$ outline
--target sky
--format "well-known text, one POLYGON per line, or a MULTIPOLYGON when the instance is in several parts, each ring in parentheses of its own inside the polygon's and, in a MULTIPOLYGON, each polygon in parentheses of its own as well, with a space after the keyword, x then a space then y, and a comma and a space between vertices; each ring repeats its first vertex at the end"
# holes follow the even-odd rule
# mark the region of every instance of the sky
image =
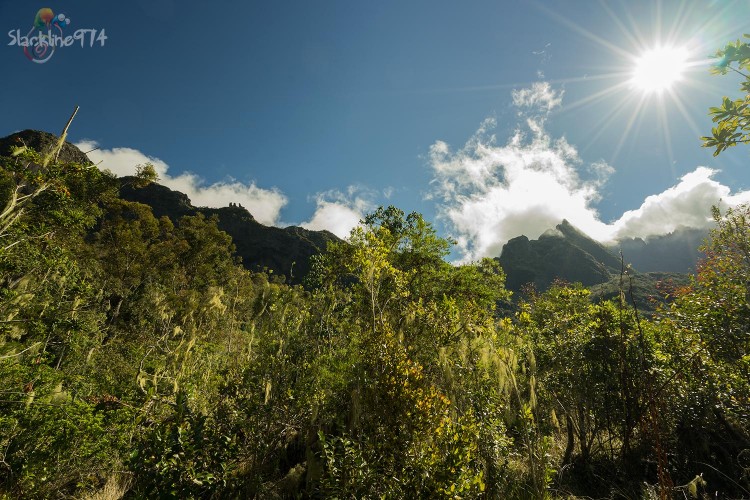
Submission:
POLYGON ((699 138, 710 133, 709 107, 719 105, 723 95, 738 97, 741 76, 711 76, 709 69, 716 50, 750 32, 750 2, 744 1, 442 1, 239 1, 205 2, 169 0, 30 2, 3 0, 0 6, 2 84, 0 136, 29 128, 59 133, 75 106, 81 106, 67 136, 103 168, 124 176, 146 162, 154 163, 163 184, 186 193, 197 206, 222 206, 240 202, 263 224, 327 229, 344 237, 364 214, 382 204, 422 213, 443 235, 458 241, 451 258, 459 262, 499 255, 505 241, 522 233, 533 239, 565 218, 600 241, 665 234, 681 227, 708 227, 711 205, 731 206, 750 200, 749 149, 740 146, 714 157, 699 138), (658 46, 684 50, 684 74, 666 90, 648 92, 632 83, 638 59, 658 46), (18 45, 21 36, 33 36, 35 17, 42 7, 54 13, 53 34, 80 37, 52 52, 35 54, 18 45))

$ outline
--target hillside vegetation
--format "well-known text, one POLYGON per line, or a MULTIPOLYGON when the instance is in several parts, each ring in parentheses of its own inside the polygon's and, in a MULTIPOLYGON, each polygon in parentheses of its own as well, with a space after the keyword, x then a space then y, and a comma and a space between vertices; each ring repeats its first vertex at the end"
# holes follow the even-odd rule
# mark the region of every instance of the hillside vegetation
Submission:
MULTIPOLYGON (((156 217, 149 206, 121 198, 122 181, 92 166, 56 153, 62 142, 39 155, 19 141, 0 166, 0 469, 0 498, 562 498, 573 495, 599 498, 750 497, 750 334, 750 214, 746 208, 715 215, 718 225, 696 278, 672 291, 675 301, 646 320, 627 304, 625 287, 610 300, 593 303, 583 285, 556 284, 519 302, 517 312, 501 315, 496 305, 509 301, 503 270, 494 259, 456 267, 444 262, 450 247, 420 215, 390 207, 377 210, 344 242, 331 239, 325 252, 314 258, 304 287, 240 266, 231 237, 220 229, 217 217, 194 211, 178 218, 156 217)), ((146 185, 155 178, 146 167, 131 183, 146 185)))

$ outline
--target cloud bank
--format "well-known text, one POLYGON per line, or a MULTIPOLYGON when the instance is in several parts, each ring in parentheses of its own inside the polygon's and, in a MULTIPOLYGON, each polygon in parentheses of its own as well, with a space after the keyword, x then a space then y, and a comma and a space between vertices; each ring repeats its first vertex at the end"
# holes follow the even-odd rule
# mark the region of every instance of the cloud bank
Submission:
POLYGON ((706 228, 714 225, 710 215, 710 207, 717 204, 723 211, 727 208, 750 202, 750 191, 742 191, 732 195, 730 188, 711 178, 719 171, 702 166, 683 176, 678 184, 658 194, 647 197, 638 209, 625 212, 622 217, 612 224, 614 239, 626 237, 645 237, 669 233, 682 226, 694 228, 706 228))
POLYGON ((647 197, 639 208, 626 212, 618 219, 608 223, 601 220, 594 206, 601 198, 600 189, 614 171, 613 167, 601 161, 585 165, 575 148, 563 138, 554 139, 545 131, 545 122, 550 112, 562 104, 562 92, 556 92, 547 82, 539 82, 530 87, 512 92, 513 101, 524 121, 504 144, 499 144, 493 132, 496 123, 491 119, 485 120, 474 135, 459 149, 454 151, 445 142, 437 141, 430 148, 429 160, 433 175, 431 197, 438 200, 438 216, 446 222, 456 240, 464 262, 499 255, 503 246, 510 238, 523 234, 531 238, 536 238, 565 219, 599 241, 609 242, 628 237, 646 238, 671 232, 680 227, 706 228, 711 226, 710 206, 718 204, 724 208, 750 201, 750 191, 732 194, 730 188, 712 179, 717 171, 706 167, 699 167, 687 174, 674 186, 660 193, 647 197))
POLYGON ((137 165, 152 163, 160 178, 160 183, 172 189, 185 193, 195 206, 223 207, 232 202, 241 204, 260 222, 267 225, 274 225, 278 223, 281 209, 287 204, 287 197, 277 189, 266 189, 258 187, 254 182, 244 183, 234 180, 225 181, 209 184, 195 174, 187 172, 176 176, 170 175, 168 165, 158 158, 147 155, 138 150, 130 148, 96 149, 98 145, 95 141, 85 140, 75 145, 84 152, 89 151, 88 156, 95 163, 121 177, 135 174, 137 165))

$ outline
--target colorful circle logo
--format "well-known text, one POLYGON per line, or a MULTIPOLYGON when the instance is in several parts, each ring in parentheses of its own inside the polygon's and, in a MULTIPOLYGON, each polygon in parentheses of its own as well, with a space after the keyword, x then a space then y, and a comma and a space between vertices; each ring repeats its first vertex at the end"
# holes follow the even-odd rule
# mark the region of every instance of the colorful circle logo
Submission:
POLYGON ((67 27, 70 23, 70 19, 63 14, 55 15, 51 8, 42 8, 37 13, 34 20, 33 26, 27 35, 28 38, 35 41, 34 43, 24 47, 24 53, 28 59, 36 63, 46 63, 54 54, 56 46, 55 38, 60 39, 63 37, 63 27, 67 27))

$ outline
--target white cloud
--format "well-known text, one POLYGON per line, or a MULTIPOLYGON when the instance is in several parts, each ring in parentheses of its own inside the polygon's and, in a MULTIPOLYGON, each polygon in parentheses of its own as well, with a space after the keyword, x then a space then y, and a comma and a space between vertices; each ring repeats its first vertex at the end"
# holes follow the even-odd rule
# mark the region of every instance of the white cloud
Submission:
POLYGON ((601 199, 600 189, 614 171, 613 167, 601 161, 585 166, 576 149, 563 138, 553 139, 545 130, 544 123, 550 111, 560 105, 562 94, 554 92, 548 83, 535 83, 531 88, 513 91, 513 101, 519 108, 528 108, 520 115, 526 120, 503 145, 492 134, 494 120, 486 120, 464 146, 454 152, 444 141, 436 141, 430 149, 430 164, 434 175, 430 197, 438 201, 438 213, 453 233, 464 261, 499 255, 504 244, 511 238, 523 234, 533 239, 566 219, 592 237, 604 242, 626 237, 647 237, 671 232, 681 226, 703 228, 710 226, 710 206, 719 204, 724 207, 750 201, 750 191, 732 194, 730 188, 713 179, 716 171, 703 166, 687 174, 674 186, 660 193, 648 197, 638 209, 625 212, 616 222, 604 223, 593 205, 601 199))
POLYGON ((244 183, 234 180, 225 181, 208 184, 198 176, 188 172, 175 176, 169 175, 169 166, 158 158, 149 156, 136 149, 128 148, 98 149, 91 151, 99 145, 94 141, 84 140, 75 145, 84 152, 90 151, 87 155, 95 163, 121 177, 135 174, 136 166, 151 162, 160 177, 160 183, 172 189, 185 193, 195 206, 220 207, 226 206, 231 202, 241 204, 252 214, 255 219, 264 224, 273 225, 278 223, 280 212, 287 202, 286 196, 276 188, 266 189, 258 187, 254 182, 244 183))
POLYGON ((614 167, 613 167, 604 161, 600 160, 589 165, 588 170, 590 172, 595 176, 595 180, 593 182, 599 186, 605 184, 609 178, 615 171, 614 167))
POLYGON ((537 120, 528 120, 525 129, 517 129, 506 145, 498 145, 494 136, 488 135, 495 122, 487 120, 463 148, 453 153, 444 142, 438 141, 431 147, 430 158, 434 176, 433 184, 441 203, 438 209, 440 216, 446 219, 454 232, 465 260, 474 260, 486 256, 497 256, 508 239, 522 234, 535 238, 565 218, 595 237, 606 237, 608 228, 600 220, 590 204, 598 198, 597 183, 580 180, 577 169, 581 162, 575 149, 563 139, 551 140, 537 120))
POLYGON ((682 226, 696 228, 709 228, 713 223, 710 214, 710 206, 717 205, 723 209, 728 207, 750 202, 750 190, 732 195, 729 187, 721 184, 712 178, 718 171, 705 167, 700 167, 683 176, 678 184, 658 194, 647 197, 638 209, 625 212, 622 217, 612 224, 614 239, 628 237, 645 237, 668 233, 682 226))
POLYGON ((548 112, 561 105, 564 91, 555 92, 548 82, 534 82, 531 87, 512 91, 513 104, 520 108, 536 108, 548 112))
POLYGON ((342 238, 348 237, 352 229, 357 226, 366 213, 374 208, 372 201, 372 193, 355 186, 349 186, 346 193, 335 190, 319 193, 315 197, 316 209, 310 221, 299 224, 304 228, 312 230, 327 230, 342 238))

